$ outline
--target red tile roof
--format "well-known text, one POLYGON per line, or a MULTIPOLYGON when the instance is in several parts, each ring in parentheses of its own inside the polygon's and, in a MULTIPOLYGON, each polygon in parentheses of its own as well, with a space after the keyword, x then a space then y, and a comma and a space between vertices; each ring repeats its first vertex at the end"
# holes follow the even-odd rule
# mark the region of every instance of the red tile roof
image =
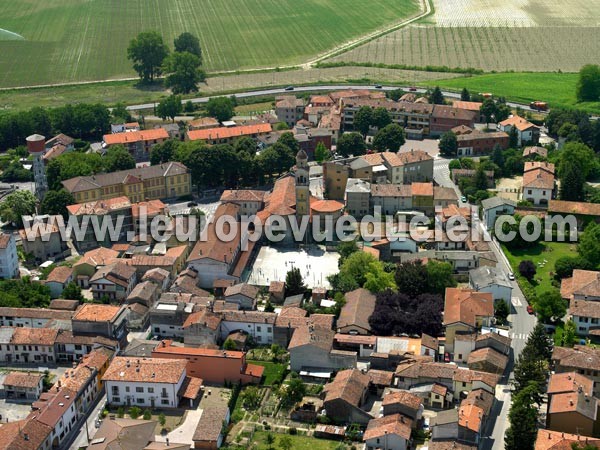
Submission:
POLYGON ((227 139, 235 137, 249 136, 271 132, 272 130, 271 124, 267 123, 262 124, 240 126, 212 128, 208 129, 192 130, 188 131, 187 134, 189 140, 208 140, 227 139))
POLYGON ((524 131, 530 128, 535 127, 535 125, 525 119, 519 116, 515 115, 499 123, 499 125, 503 127, 512 126, 516 127, 520 131, 524 131))
POLYGON ((72 275, 73 273, 73 268, 66 266, 58 266, 51 271, 46 278, 46 282, 55 282, 65 284, 72 275))
POLYGON ((447 288, 445 295, 444 322, 447 325, 460 322, 475 327, 477 317, 494 317, 494 305, 493 298, 491 293, 478 292, 470 289, 451 288, 447 288))
POLYGON ((537 438, 535 444, 535 450, 572 450, 572 445, 577 444, 581 449, 587 445, 595 446, 596 448, 600 448, 600 439, 550 430, 540 429, 537 432, 537 438))
POLYGON ((10 372, 5 378, 3 383, 5 387, 10 386, 25 388, 34 388, 38 387, 40 381, 44 375, 39 372, 31 372, 10 372))
POLYGON ((85 303, 76 312, 73 317, 73 320, 86 321, 111 321, 117 316, 121 309, 120 306, 85 303))
POLYGON ((104 135, 103 140, 107 145, 126 144, 144 141, 148 141, 164 139, 168 139, 169 137, 168 132, 162 128, 155 128, 157 129, 134 131, 124 132, 104 135))
POLYGON ((370 420, 366 430, 363 436, 364 441, 383 437, 385 435, 396 435, 401 437, 406 440, 409 440, 411 435, 412 420, 409 418, 400 414, 395 414, 393 415, 386 416, 379 418, 370 420))
POLYGON ((142 358, 115 357, 102 378, 103 381, 139 382, 168 383, 173 384, 177 383, 185 372, 187 363, 185 359, 142 358))
POLYGON ((572 214, 577 215, 600 216, 600 204, 582 202, 578 202, 558 200, 549 200, 548 211, 550 213, 572 214))

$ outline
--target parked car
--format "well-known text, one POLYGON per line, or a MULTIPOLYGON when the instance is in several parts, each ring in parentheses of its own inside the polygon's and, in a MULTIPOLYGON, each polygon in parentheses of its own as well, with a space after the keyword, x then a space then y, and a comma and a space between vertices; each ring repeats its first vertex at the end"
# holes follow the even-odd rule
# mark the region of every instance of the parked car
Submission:
POLYGON ((284 89, 287 91, 292 91, 294 90, 294 86, 289 86, 284 89))
POLYGON ((461 202, 466 203, 467 203, 467 197, 463 195, 462 197, 461 195, 461 202))
POLYGON ((532 315, 534 314, 534 310, 531 305, 528 305, 527 308, 526 307, 528 313, 532 315))
POLYGON ((380 84, 376 84, 375 87, 377 89, 382 89, 382 85, 380 84))
POLYGON ((410 86, 412 87, 409 87, 409 91, 413 92, 417 91, 417 87, 413 86, 410 86))
POLYGON ((509 280, 514 281, 515 279, 514 273, 510 272, 509 271, 508 276, 509 280))
POLYGON ((197 203, 192 201, 193 202, 190 202, 186 205, 189 207, 194 207, 199 205, 197 203))

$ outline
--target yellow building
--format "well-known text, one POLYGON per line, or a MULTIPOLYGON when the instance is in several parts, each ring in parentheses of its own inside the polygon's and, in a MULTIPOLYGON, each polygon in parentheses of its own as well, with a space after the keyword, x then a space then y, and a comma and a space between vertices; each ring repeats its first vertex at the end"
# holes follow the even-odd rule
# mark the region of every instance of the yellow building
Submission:
POLYGON ((191 177, 189 169, 184 165, 178 162, 170 162, 159 165, 144 167, 121 171, 73 178, 62 182, 64 188, 73 195, 77 203, 107 199, 123 196, 127 196, 132 203, 156 199, 162 199, 179 197, 191 194, 191 177))

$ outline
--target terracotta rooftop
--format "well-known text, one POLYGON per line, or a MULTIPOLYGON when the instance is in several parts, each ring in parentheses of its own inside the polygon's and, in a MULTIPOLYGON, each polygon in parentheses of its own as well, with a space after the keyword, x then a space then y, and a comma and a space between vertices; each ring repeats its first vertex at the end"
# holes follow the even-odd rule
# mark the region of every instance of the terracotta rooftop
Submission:
POLYGON ((48 282, 54 282, 64 284, 72 277, 73 271, 72 267, 64 266, 57 266, 49 273, 45 281, 48 282))
POLYGON ((74 268, 80 265, 88 264, 95 267, 111 264, 115 262, 119 255, 119 252, 103 247, 98 248, 87 252, 74 264, 74 268))
POLYGON ((147 382, 175 384, 180 380, 186 369, 187 361, 183 359, 141 358, 115 357, 102 378, 103 381, 140 382, 147 382))
POLYGON ((596 370, 600 367, 600 349, 596 349, 591 347, 577 345, 572 348, 559 347, 555 347, 552 356, 552 360, 556 361, 558 365, 566 368, 596 370))
POLYGON ((418 396, 411 393, 407 391, 396 391, 385 394, 383 398, 382 403, 383 406, 394 404, 399 404, 404 405, 416 411, 419 409, 422 403, 422 399, 418 396))
POLYGON ((162 201, 158 199, 153 200, 135 203, 131 205, 132 213, 132 217, 136 218, 139 217, 141 213, 145 211, 146 217, 153 217, 157 215, 165 213, 166 205, 162 201))
POLYGON ((554 189, 555 183, 555 178, 553 174, 543 169, 539 168, 535 168, 524 173, 523 178, 523 188, 550 189, 550 190, 554 189))
POLYGON ((295 214, 296 201, 295 184, 295 179, 291 176, 287 176, 276 181, 272 191, 265 196, 265 207, 256 215, 264 222, 271 215, 288 215, 295 214))
POLYGON ((444 321, 445 325, 461 322, 470 326, 474 327, 476 324, 477 317, 494 317, 494 305, 493 298, 491 293, 478 292, 470 289, 451 288, 447 288, 445 296, 444 321))
POLYGON ((472 111, 467 109, 458 108, 450 106, 444 105, 434 105, 433 109, 432 118, 441 119, 454 119, 474 122, 477 118, 479 116, 479 112, 472 111))
POLYGON ((38 450, 43 447, 46 440, 54 429, 42 423, 34 418, 27 418, 23 420, 6 423, 0 426, 0 450, 38 450), (27 439, 24 438, 27 434, 27 439))
POLYGON ((378 197, 403 197, 408 198, 412 196, 412 190, 410 185, 383 184, 371 184, 371 195, 378 197))
POLYGON ((11 240, 11 235, 4 233, 0 233, 0 249, 6 249, 8 246, 11 240))
POLYGON ((419 150, 411 149, 412 150, 401 152, 403 151, 397 153, 397 157, 401 164, 401 165, 405 165, 425 161, 433 160, 433 157, 423 150, 419 150))
POLYGON ((376 298, 371 292, 363 288, 359 288, 344 295, 346 302, 342 308, 337 323, 337 329, 355 325, 364 329, 370 332, 369 318, 372 314, 375 308, 376 298))
POLYGON ((434 193, 433 187, 433 183, 412 183, 411 187, 411 191, 413 196, 424 196, 433 197, 434 193))
POLYGON ((470 392, 467 396, 461 403, 459 407, 459 425, 472 431, 476 432, 480 432, 482 424, 490 412, 494 401, 494 396, 493 394, 482 389, 477 389, 470 392))
POLYGON ((226 288, 224 295, 226 297, 237 295, 242 295, 248 297, 255 300, 260 290, 255 286, 251 285, 247 283, 240 283, 226 288))
POLYGON ((468 101, 457 100, 453 101, 453 107, 456 108, 464 109, 472 111, 475 111, 479 113, 482 103, 480 102, 474 102, 468 101))
POLYGON ((186 376, 182 384, 178 394, 183 398, 195 400, 200 394, 202 389, 203 381, 201 378, 193 377, 186 376))
POLYGON ((497 373, 502 373, 506 367, 508 363, 509 358, 505 355, 490 347, 485 347, 472 351, 469 355, 467 363, 470 366, 474 364, 483 363, 487 363, 493 366, 497 371, 497 373))
POLYGON ((340 370, 336 375, 333 381, 325 385, 323 391, 325 394, 324 402, 340 399, 346 401, 349 405, 359 406, 364 392, 368 387, 370 381, 368 375, 363 373, 357 369, 340 370))
POLYGON ((44 375, 39 372, 31 372, 11 372, 7 374, 3 382, 5 389, 7 386, 11 386, 23 388, 34 388, 38 387, 40 381, 44 375))
POLYGON ((250 136, 267 133, 272 131, 271 124, 267 123, 261 124, 229 127, 211 128, 207 129, 191 130, 187 132, 187 136, 190 141, 199 140, 213 140, 234 138, 235 137, 250 136))
POLYGON ((547 149, 543 147, 537 146, 529 146, 524 148, 523 153, 523 157, 531 156, 532 155, 536 155, 536 154, 544 158, 546 158, 548 153, 547 149))
POLYGON ((573 272, 572 277, 563 279, 561 283, 561 294, 562 298, 570 300, 574 295, 586 297, 600 296, 600 272, 576 269, 573 272))
POLYGON ((106 266, 100 267, 90 279, 91 283, 97 280, 105 279, 115 284, 125 287, 127 287, 132 277, 135 276, 136 270, 132 265, 128 265, 134 260, 133 259, 123 259, 106 266))
POLYGON ((73 317, 73 320, 84 321, 91 321, 102 322, 111 321, 115 319, 121 310, 121 306, 85 303, 76 311, 73 317))
POLYGON ((192 438, 194 442, 207 442, 212 443, 216 446, 223 429, 223 425, 227 418, 228 414, 228 408, 224 406, 220 407, 215 406, 205 407, 204 409, 192 438))
POLYGON ((535 125, 523 118, 517 115, 513 115, 513 116, 499 123, 500 126, 504 127, 511 126, 516 127, 520 131, 524 131, 530 128, 535 127, 535 125))
POLYGON ((384 370, 370 369, 367 373, 372 384, 380 386, 391 386, 394 376, 393 372, 388 371, 384 370))
POLYGON ((318 200, 313 202, 311 201, 310 205, 310 209, 318 213, 331 213, 340 212, 344 208, 344 204, 335 200, 318 200))
POLYGON ((395 414, 373 419, 369 421, 367 428, 363 436, 363 441, 380 438, 386 435, 396 435, 401 437, 406 440, 409 440, 411 435, 412 420, 409 418, 400 414, 395 414))
POLYGON ((548 410, 548 414, 564 413, 569 412, 576 412, 595 421, 597 412, 597 405, 598 401, 595 397, 587 395, 582 392, 567 392, 552 395, 550 399, 550 404, 548 410))
POLYGON ((600 301, 588 301, 576 299, 572 299, 569 306, 568 313, 573 316, 581 317, 585 317, 595 319, 600 319, 600 301))
POLYGON ((78 216, 83 215, 105 215, 115 211, 119 211, 124 209, 131 208, 131 203, 128 197, 124 196, 107 199, 88 202, 70 205, 66 206, 70 215, 78 216))
POLYGON ((535 450, 572 450, 574 444, 575 444, 582 448, 588 445, 593 447, 600 448, 600 439, 550 430, 542 429, 537 430, 537 438, 535 444, 535 450))
POLYGON ((600 204, 581 202, 577 202, 558 200, 550 200, 548 206, 548 212, 551 213, 572 214, 577 215, 600 216, 600 204))
POLYGON ((15 327, 12 335, 11 344, 16 345, 34 345, 51 346, 55 343, 58 332, 58 330, 49 328, 41 328, 15 327))
POLYGON ((5 307, 0 307, 0 316, 4 317, 23 318, 70 320, 73 314, 71 311, 54 310, 43 308, 27 308, 5 307))
POLYGON ((461 443, 456 441, 450 440, 443 441, 428 441, 428 449, 431 450, 477 450, 477 446, 473 446, 461 443))
POLYGON ((552 174, 555 174, 555 166, 553 163, 536 161, 526 161, 524 164, 524 172, 526 172, 537 169, 541 169, 552 174))
POLYGON ((150 141, 169 138, 168 132, 162 128, 157 128, 155 129, 123 132, 104 135, 103 140, 107 145, 128 144, 143 141, 150 141))
POLYGON ((263 202, 266 192, 258 190, 224 190, 219 201, 223 202, 263 202))
POLYGON ((583 392, 589 395, 593 394, 594 381, 589 378, 576 372, 566 372, 564 373, 555 373, 551 374, 547 389, 547 394, 552 394, 568 392, 578 392, 581 387, 583 392))
POLYGON ((332 348, 335 332, 331 330, 320 327, 316 327, 309 325, 303 325, 296 328, 294 331, 288 347, 289 350, 306 345, 314 346, 322 349, 328 351, 332 348))

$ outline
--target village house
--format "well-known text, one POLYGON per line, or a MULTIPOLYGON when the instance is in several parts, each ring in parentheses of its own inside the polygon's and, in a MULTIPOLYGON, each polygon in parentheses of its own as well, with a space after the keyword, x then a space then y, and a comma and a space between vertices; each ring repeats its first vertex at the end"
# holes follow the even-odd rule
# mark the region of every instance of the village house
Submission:
MULTIPOLYGON (((166 446, 166 442, 156 442, 155 429, 159 423, 154 420, 148 420, 124 418, 105 418, 101 423, 99 428, 95 433, 92 447, 96 450, 157 450, 162 447, 166 446)), ((189 443, 183 444, 169 441, 168 446, 169 450, 189 450, 190 446, 189 443)))
POLYGON ((170 337, 175 338, 184 338, 184 325, 189 316, 194 312, 195 303, 191 303, 191 294, 178 294, 173 298, 167 298, 164 293, 156 304, 150 309, 149 314, 151 328, 153 335, 166 338, 170 337))
POLYGON ((530 202, 536 206, 547 206, 550 200, 555 196, 556 186, 554 171, 554 164, 543 162, 526 162, 524 171, 522 189, 522 199, 530 202))
POLYGON ((58 266, 51 271, 48 275, 46 279, 44 284, 50 289, 51 298, 55 299, 60 297, 63 291, 69 283, 73 282, 73 268, 66 266, 58 266))
POLYGON ((484 326, 490 326, 491 320, 494 316, 494 304, 493 297, 491 293, 473 291, 472 289, 447 288, 445 293, 444 324, 446 331, 446 351, 453 353, 454 349, 454 338, 458 334, 472 333, 484 326))
POLYGON ((166 140, 170 138, 169 133, 163 127, 148 130, 128 131, 103 135, 103 143, 105 148, 109 148, 116 145, 123 145, 134 158, 137 162, 150 161, 150 153, 153 147, 158 144, 162 144, 166 140))
POLYGON ((209 406, 203 409, 201 416, 193 436, 193 449, 216 450, 221 447, 224 441, 225 431, 230 419, 230 413, 229 408, 225 407, 209 406))
POLYGON ((168 340, 160 343, 152 352, 152 358, 182 359, 187 361, 187 375, 202 379, 206 383, 214 383, 220 385, 228 383, 256 384, 260 382, 264 371, 264 367, 246 362, 246 352, 204 348, 194 348, 174 345, 172 341, 168 340))
POLYGON ((81 306, 74 314, 72 320, 72 326, 73 332, 77 334, 88 335, 101 336, 121 342, 126 338, 127 309, 121 306, 86 303, 81 306))
POLYGON ((19 277, 19 264, 15 239, 12 234, 0 233, 0 279, 9 279, 19 277))
POLYGON ((6 399, 25 400, 37 400, 42 392, 44 375, 39 372, 11 372, 6 375, 3 382, 4 395, 6 399))
POLYGON ((487 199, 482 200, 482 211, 483 209, 482 221, 488 230, 494 230, 495 224, 498 217, 504 215, 513 215, 517 203, 512 200, 506 199, 499 197, 492 197, 487 199))
POLYGON ((55 320, 60 320, 69 321, 73 315, 72 311, 55 310, 50 308, 26 308, 0 307, 0 326, 7 327, 18 327, 41 328, 46 327, 49 322, 55 320))
POLYGON ((369 324, 369 318, 372 314, 375 308, 376 298, 371 292, 362 288, 353 291, 346 293, 344 297, 346 302, 342 308, 337 323, 337 333, 346 334, 367 335, 371 334, 371 328, 369 324))
POLYGON ((184 165, 178 162, 169 162, 158 165, 145 166, 127 170, 72 178, 62 182, 65 189, 72 194, 78 203, 87 202, 125 196, 133 203, 157 199, 167 199, 191 195, 191 175, 189 169, 184 165))
POLYGON ((600 272, 575 269, 573 272, 572 277, 563 279, 561 283, 561 297, 569 302, 569 307, 568 312, 577 327, 577 334, 584 336, 589 336, 590 332, 597 333, 600 328, 600 272))
POLYGON ((580 345, 576 345, 572 348, 560 347, 554 347, 551 359, 555 373, 576 372, 589 378, 594 381, 594 396, 600 396, 600 350, 591 347, 580 345))
POLYGON ((367 450, 387 449, 392 450, 405 450, 410 448, 410 440, 413 421, 401 414, 394 414, 370 420, 364 433, 363 438, 367 450))
POLYGON ((456 133, 458 145, 457 152, 457 157, 470 156, 468 157, 479 156, 483 156, 491 154, 497 148, 504 150, 509 147, 509 135, 503 131, 488 132, 464 127, 467 129, 456 133))
POLYGON ((327 415, 336 423, 353 423, 366 424, 373 418, 368 412, 362 409, 367 399, 369 384, 369 376, 356 369, 350 369, 348 370, 342 370, 337 373, 333 381, 325 385, 323 390, 324 400, 323 405, 327 415))
POLYGON ((512 284, 503 270, 498 267, 484 266, 469 271, 469 287, 475 291, 491 293, 494 300, 494 302, 502 300, 510 305, 512 297, 512 284))
POLYGON ((220 198, 220 203, 235 203, 240 207, 239 212, 242 215, 247 215, 249 216, 255 214, 263 208, 264 204, 264 200, 266 193, 265 191, 253 190, 224 190, 220 198))
POLYGON ((288 350, 290 354, 290 369, 302 375, 309 377, 315 377, 320 373, 328 373, 327 378, 333 372, 337 370, 356 367, 357 357, 356 353, 347 351, 333 349, 333 343, 335 331, 312 325, 304 325, 296 328, 288 346, 288 350))
POLYGON ((222 319, 220 326, 220 337, 223 342, 232 332, 241 331, 251 336, 255 343, 259 345, 269 345, 273 343, 274 331, 275 322, 278 314, 259 311, 244 311, 225 310, 218 314, 222 319))
POLYGON ((177 408, 183 399, 195 401, 201 393, 202 380, 188 376, 186 371, 187 361, 183 359, 149 358, 130 358, 118 356, 114 358, 102 378, 106 388, 108 404, 116 406, 120 405, 156 408, 177 408))
POLYGON ((279 122, 285 123, 289 128, 293 128, 296 123, 304 117, 304 108, 305 108, 303 99, 299 99, 292 95, 288 95, 284 96, 281 96, 276 99, 275 106, 275 113, 279 122))
POLYGON ((512 129, 515 128, 517 133, 517 143, 519 147, 523 146, 527 144, 538 145, 540 134, 540 128, 525 119, 518 116, 519 115, 514 115, 503 121, 499 122, 497 126, 499 130, 501 130, 510 135, 512 129))
POLYGON ((256 287, 246 283, 239 283, 229 287, 225 290, 224 297, 225 301, 229 303, 234 303, 239 305, 239 309, 248 310, 256 309, 256 303, 259 289, 256 287))
POLYGON ((597 223, 600 222, 600 204, 584 202, 576 202, 560 200, 550 200, 548 204, 548 215, 556 219, 556 216, 563 217, 570 215, 576 216, 578 230, 582 231, 589 223, 593 222, 597 223))
POLYGON ((9 342, 2 342, 5 349, 5 354, 0 353, 6 363, 35 363, 39 364, 52 363, 56 361, 54 346, 57 338, 58 330, 49 328, 38 328, 18 327, 10 329, 12 331, 9 342))
POLYGON ((71 254, 71 250, 67 244, 67 240, 63 239, 58 224, 63 220, 62 216, 56 215, 41 215, 36 216, 24 216, 23 218, 25 229, 20 229, 19 234, 24 252, 33 256, 36 263, 40 264, 47 261, 55 261, 63 259, 71 254))
POLYGON ((528 146, 523 149, 523 158, 527 160, 546 159, 548 155, 548 151, 546 148, 538 146, 528 146))
POLYGON ((420 397, 407 391, 399 390, 401 391, 389 391, 384 394, 382 401, 383 415, 386 416, 396 414, 401 414, 409 418, 414 421, 417 421, 421 419, 424 408, 420 397))
POLYGON ((117 262, 119 253, 117 251, 103 247, 98 247, 100 248, 88 251, 73 265, 73 276, 78 286, 85 288, 89 287, 90 278, 93 277, 100 268, 111 265, 117 262))
POLYGON ((92 293, 95 300, 99 300, 103 298, 107 298, 111 301, 123 302, 132 291, 137 281, 136 270, 135 268, 121 262, 117 262, 110 265, 102 267, 90 278, 89 282, 92 293))
POLYGON ((201 310, 191 313, 184 322, 182 328, 184 343, 190 346, 217 346, 221 341, 221 334, 220 329, 222 320, 220 316, 211 312, 209 309, 205 308, 201 310))
POLYGON ((545 450, 568 449, 573 448, 574 445, 582 446, 589 445, 593 447, 600 448, 600 439, 596 439, 588 436, 581 435, 580 433, 574 434, 543 429, 538 429, 535 444, 535 450, 545 450))

